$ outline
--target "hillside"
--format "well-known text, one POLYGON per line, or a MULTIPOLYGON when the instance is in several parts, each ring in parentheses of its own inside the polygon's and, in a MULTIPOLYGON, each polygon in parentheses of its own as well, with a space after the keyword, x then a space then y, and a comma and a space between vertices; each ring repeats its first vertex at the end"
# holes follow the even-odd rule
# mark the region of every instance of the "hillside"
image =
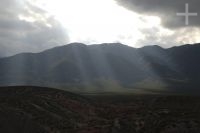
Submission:
POLYGON ((200 98, 195 96, 178 96, 156 95, 90 95, 82 96, 68 92, 55 89, 39 87, 23 86, 14 87, 0 87, 0 132, 5 133, 125 133, 181 133, 199 133, 200 129, 200 108, 199 104, 200 98))
POLYGON ((23 86, 25 87, 0 87, 0 126, 1 124, 0 132, 9 133, 48 133, 56 133, 61 131, 64 132, 70 132, 74 131, 79 126, 84 125, 84 121, 85 123, 90 115, 90 117, 94 116, 94 110, 91 104, 84 98, 80 96, 67 92, 59 90, 47 88, 37 87, 23 86))
POLYGON ((137 49, 121 44, 86 45, 79 43, 75 43, 62 46, 47 50, 40 53, 24 53, 13 56, 0 59, 0 86, 17 85, 32 85, 53 87, 57 87, 65 89, 70 89, 80 91, 114 91, 121 91, 121 88, 129 88, 128 90, 134 89, 149 90, 156 92, 166 91, 173 92, 193 92, 194 90, 198 91, 200 76, 200 65, 199 61, 200 57, 200 44, 191 45, 187 45, 165 49, 158 46, 148 46, 137 49))

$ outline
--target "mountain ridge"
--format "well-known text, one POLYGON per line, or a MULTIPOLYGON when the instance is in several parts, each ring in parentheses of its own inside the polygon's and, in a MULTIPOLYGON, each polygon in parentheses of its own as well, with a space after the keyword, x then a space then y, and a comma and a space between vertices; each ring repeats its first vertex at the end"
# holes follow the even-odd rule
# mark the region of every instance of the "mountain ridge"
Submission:
POLYGON ((45 52, 51 50, 56 49, 63 48, 74 45, 85 46, 91 47, 100 46, 107 46, 112 45, 116 45, 120 46, 119 45, 127 47, 134 49, 138 49, 151 48, 156 47, 161 49, 165 49, 165 50, 178 48, 182 47, 193 46, 199 45, 200 43, 192 44, 186 44, 178 46, 174 46, 167 48, 161 47, 163 46, 155 45, 150 45, 137 48, 135 47, 130 46, 125 44, 119 43, 110 43, 94 44, 90 44, 90 45, 83 43, 74 42, 72 43, 71 43, 63 45, 57 46, 44 50, 40 52, 24 52, 9 56, 0 56, 0 60, 2 58, 7 58, 22 54, 37 54, 45 52))

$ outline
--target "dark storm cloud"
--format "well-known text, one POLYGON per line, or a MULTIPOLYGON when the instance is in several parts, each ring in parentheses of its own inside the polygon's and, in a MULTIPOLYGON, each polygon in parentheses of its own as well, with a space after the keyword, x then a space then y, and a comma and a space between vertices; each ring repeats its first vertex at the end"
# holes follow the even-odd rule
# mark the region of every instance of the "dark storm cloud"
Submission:
POLYGON ((23 0, 1 0, 0 7, 0 57, 3 56, 7 56, 15 54, 22 52, 38 52, 48 48, 67 43, 68 38, 67 34, 65 30, 59 22, 51 16, 46 16, 47 13, 41 9, 30 4, 27 1, 23 0), (29 21, 29 17, 34 20, 33 22, 29 21), (26 19, 20 19, 20 15, 24 17, 26 19))
POLYGON ((173 29, 185 27, 185 18, 176 16, 176 13, 185 11, 185 4, 188 3, 189 5, 189 11, 192 12, 196 12, 198 13, 198 17, 190 17, 190 22, 189 26, 192 27, 199 27, 200 25, 200 10, 199 5, 200 7, 200 1, 198 0, 116 0, 119 4, 135 12, 137 12, 140 14, 151 15, 155 15, 161 17, 163 25, 168 28, 173 29))

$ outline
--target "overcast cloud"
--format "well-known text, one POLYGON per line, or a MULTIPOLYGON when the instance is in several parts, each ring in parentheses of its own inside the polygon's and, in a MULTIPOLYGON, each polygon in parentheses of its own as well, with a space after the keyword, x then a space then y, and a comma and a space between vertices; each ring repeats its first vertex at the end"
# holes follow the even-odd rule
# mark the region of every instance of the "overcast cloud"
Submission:
POLYGON ((199 9, 200 1, 198 0, 147 0, 116 0, 118 4, 134 12, 136 12, 140 14, 153 16, 157 16, 161 18, 161 23, 164 28, 168 29, 174 33, 170 35, 165 35, 161 36, 157 29, 143 30, 142 31, 145 36, 146 36, 145 39, 139 40, 137 45, 141 46, 155 44, 165 47, 171 47, 176 45, 180 45, 188 43, 193 44, 191 43, 196 43, 200 41, 200 7, 199 9), (187 27, 185 24, 185 17, 181 17, 176 15, 176 13, 185 12, 185 4, 188 3, 189 5, 189 12, 195 13, 199 13, 197 17, 189 17, 189 24, 187 27))
MULTIPOLYGON (((116 0, 119 4, 135 12, 142 13, 142 14, 155 15, 161 17, 162 21, 164 26, 168 28, 173 29, 185 27, 185 18, 176 16, 176 13, 183 12, 185 12, 185 4, 188 3, 189 5, 189 11, 192 12, 199 13, 199 16, 200 14, 200 7, 199 9, 200 1, 198 0, 116 0)), ((200 16, 199 17, 191 17, 189 26, 192 27, 200 26, 200 16)))
POLYGON ((21 0, 1 0, 0 7, 0 56, 7 56, 23 52, 38 52, 48 48, 55 47, 53 46, 59 45, 66 44, 68 39, 67 33, 66 32, 60 24, 60 23, 50 16, 48 16, 46 12, 38 8, 31 5, 25 1, 21 0), (26 18, 25 16, 30 16, 30 18, 26 18), (38 18, 35 20, 33 19, 38 18))

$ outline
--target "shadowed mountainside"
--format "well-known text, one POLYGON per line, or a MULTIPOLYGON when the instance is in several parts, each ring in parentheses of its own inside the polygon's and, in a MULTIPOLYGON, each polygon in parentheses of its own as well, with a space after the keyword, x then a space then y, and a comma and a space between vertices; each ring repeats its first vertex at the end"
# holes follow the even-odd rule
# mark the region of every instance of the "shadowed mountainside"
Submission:
POLYGON ((156 92, 164 91, 175 92, 186 92, 184 93, 198 91, 200 76, 200 65, 199 61, 200 57, 200 44, 191 45, 187 45, 165 49, 158 46, 148 46, 138 49, 119 44, 86 45, 77 43, 67 45, 50 49, 40 53, 24 53, 13 56, 0 59, 0 86, 15 85, 32 85, 64 88, 72 88, 84 91, 121 91, 121 88, 130 88, 148 90, 156 92))

